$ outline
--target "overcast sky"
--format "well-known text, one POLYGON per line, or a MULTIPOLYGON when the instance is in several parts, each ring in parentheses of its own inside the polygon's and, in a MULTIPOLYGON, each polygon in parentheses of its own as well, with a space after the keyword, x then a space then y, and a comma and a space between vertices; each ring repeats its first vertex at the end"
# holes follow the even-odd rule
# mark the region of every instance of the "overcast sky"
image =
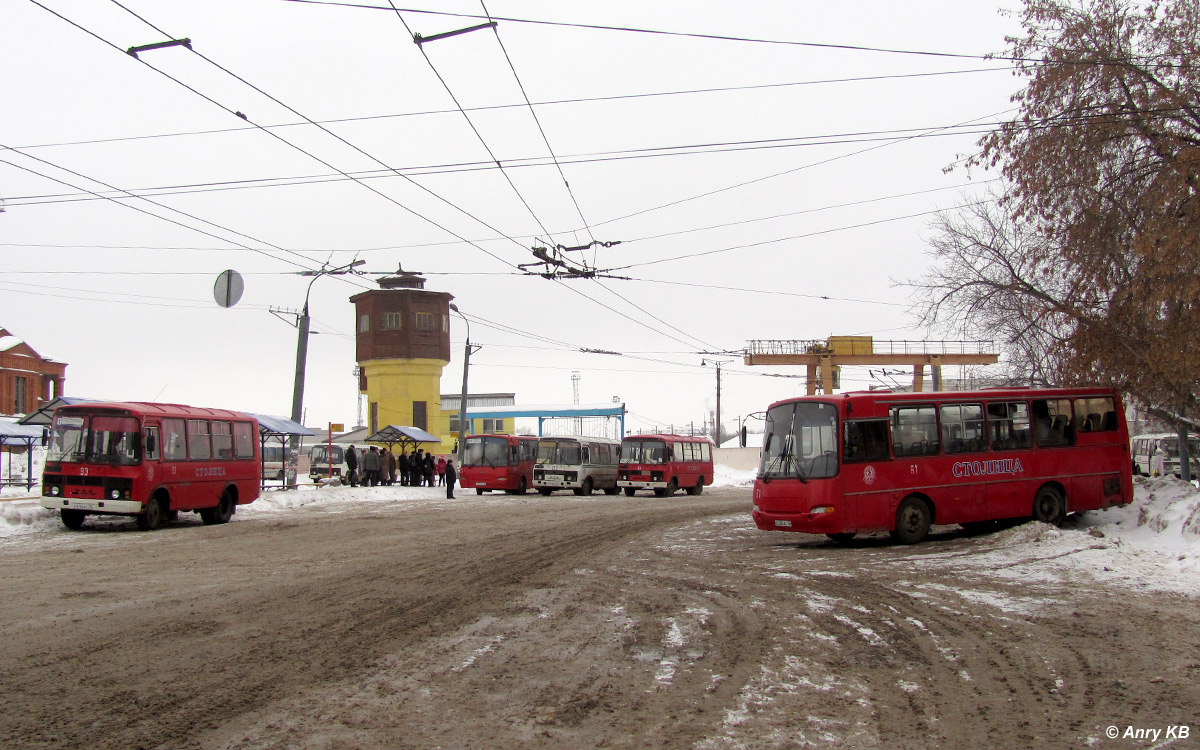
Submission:
MULTIPOLYGON (((1018 26, 987 1, 718 2, 714 0, 599 2, 433 2, 391 9, 386 0, 349 4, 251 0, 169 1, 10 0, 0 25, 5 77, 0 139, 0 324, 47 357, 68 363, 65 394, 109 399, 158 400, 290 415, 296 346, 295 318, 311 279, 297 272, 364 259, 365 277, 320 277, 312 286, 305 424, 357 421, 352 296, 398 266, 427 275, 427 288, 450 292, 472 326, 471 392, 515 392, 519 403, 571 403, 574 370, 582 403, 626 401, 630 427, 701 422, 714 405, 716 377, 703 352, 738 352, 753 339, 822 339, 830 335, 871 335, 881 340, 943 338, 912 326, 906 289, 893 283, 922 274, 931 214, 983 194, 993 173, 943 170, 974 150, 982 131, 1013 112, 1009 97, 1021 85, 1004 62, 986 60, 1018 26), (619 278, 548 280, 520 272, 535 244, 576 246, 604 242, 570 257, 619 278), (213 302, 213 281, 227 268, 245 276, 246 294, 232 310, 213 302), (427 36, 481 24, 489 11, 497 27, 415 45, 412 33, 427 36), (127 55, 127 48, 182 37, 192 44, 127 55)), ((721 371, 725 425, 805 388, 801 368, 748 368, 732 353, 721 371)), ((455 316, 442 391, 459 392, 465 329, 455 316)), ((845 389, 883 384, 863 367, 844 372, 845 389)))

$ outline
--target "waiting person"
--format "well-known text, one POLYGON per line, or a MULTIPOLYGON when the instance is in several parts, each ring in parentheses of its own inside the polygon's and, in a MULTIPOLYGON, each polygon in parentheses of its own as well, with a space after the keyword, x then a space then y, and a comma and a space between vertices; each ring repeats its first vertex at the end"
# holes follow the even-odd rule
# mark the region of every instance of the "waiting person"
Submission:
POLYGON ((427 486, 434 487, 434 479, 436 471, 436 463, 432 453, 426 453, 425 464, 425 468, 424 469, 427 486))
POLYGON ((454 492, 454 486, 457 480, 457 473, 454 467, 452 460, 447 460, 445 468, 444 475, 446 487, 447 499, 455 499, 454 492))
POLYGON ((380 483, 384 486, 390 486, 393 480, 392 469, 392 462, 389 449, 385 447, 380 449, 380 483))
POLYGON ((410 482, 410 463, 408 457, 402 447, 397 457, 397 468, 399 473, 400 481, 402 486, 408 486, 410 482))
POLYGON ((1151 476, 1157 477, 1166 475, 1166 464, 1167 452, 1161 440, 1152 457, 1150 465, 1151 469, 1151 476))
POLYGON ((365 486, 376 486, 379 481, 380 461, 376 446, 370 446, 369 451, 364 451, 362 458, 363 479, 362 484, 365 486))
POLYGON ((444 476, 447 464, 445 457, 439 456, 436 463, 436 470, 439 486, 445 486, 445 476, 444 476))
POLYGON ((356 451, 352 444, 345 453, 345 461, 347 468, 347 481, 351 487, 356 487, 359 481, 358 472, 358 459, 356 451))

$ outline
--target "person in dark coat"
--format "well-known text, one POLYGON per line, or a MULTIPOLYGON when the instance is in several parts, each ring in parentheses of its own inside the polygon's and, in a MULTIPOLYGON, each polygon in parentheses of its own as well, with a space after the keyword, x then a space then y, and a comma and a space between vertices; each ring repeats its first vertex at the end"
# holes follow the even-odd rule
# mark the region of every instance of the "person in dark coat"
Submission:
POLYGON ((345 453, 345 461, 347 468, 347 479, 350 486, 354 487, 358 485, 358 457, 355 449, 352 444, 345 453))
POLYGON ((457 480, 457 473, 452 460, 448 460, 446 466, 444 474, 447 494, 447 499, 455 499, 454 492, 454 486, 457 480))
POLYGON ((424 470, 427 486, 431 487, 435 487, 435 480, 436 462, 432 453, 426 453, 424 470))
POLYGON ((397 456, 397 469, 399 474, 401 486, 408 486, 410 482, 410 465, 408 455, 401 449, 397 456))
POLYGON ((369 451, 365 451, 362 457, 363 480, 362 483, 366 486, 375 486, 379 484, 380 466, 380 457, 375 446, 370 446, 369 451))

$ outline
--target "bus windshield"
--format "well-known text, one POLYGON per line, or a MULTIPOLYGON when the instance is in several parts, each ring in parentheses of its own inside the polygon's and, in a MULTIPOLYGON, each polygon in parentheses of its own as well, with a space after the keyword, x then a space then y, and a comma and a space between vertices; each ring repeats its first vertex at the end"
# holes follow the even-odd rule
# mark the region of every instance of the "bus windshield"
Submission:
POLYGON ((582 461, 581 445, 575 440, 563 440, 545 439, 538 442, 536 464, 575 465, 580 465, 582 461))
POLYGON ((508 461, 508 439, 501 437, 471 437, 466 439, 463 462, 463 466, 478 466, 497 467, 507 465, 508 461))
MULTIPOLYGON (((328 465, 331 461, 329 446, 326 444, 317 444, 312 446, 310 454, 310 459, 313 464, 321 464, 328 465)), ((334 444, 332 452, 332 463, 336 465, 341 464, 343 460, 343 451, 342 447, 334 444)))
POLYGON ((815 479, 835 476, 838 470, 837 455, 837 408, 832 404, 817 402, 790 402, 777 406, 767 411, 766 426, 759 476, 766 480, 781 478, 815 479))
POLYGON ((626 463, 661 464, 668 461, 669 455, 665 443, 660 440, 627 440, 622 442, 620 461, 626 463))
POLYGON ((47 456, 47 461, 73 463, 106 463, 120 465, 133 465, 141 460, 140 428, 138 420, 134 417, 101 415, 87 416, 62 415, 55 418, 50 449, 47 456))

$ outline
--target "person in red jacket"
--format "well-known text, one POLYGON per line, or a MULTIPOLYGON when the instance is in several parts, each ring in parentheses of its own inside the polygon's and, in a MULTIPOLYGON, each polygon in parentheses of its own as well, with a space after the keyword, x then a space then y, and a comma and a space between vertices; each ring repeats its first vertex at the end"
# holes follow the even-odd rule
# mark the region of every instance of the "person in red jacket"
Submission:
POLYGON ((445 474, 447 463, 445 457, 439 456, 436 463, 436 471, 438 478, 438 486, 445 486, 445 474))

